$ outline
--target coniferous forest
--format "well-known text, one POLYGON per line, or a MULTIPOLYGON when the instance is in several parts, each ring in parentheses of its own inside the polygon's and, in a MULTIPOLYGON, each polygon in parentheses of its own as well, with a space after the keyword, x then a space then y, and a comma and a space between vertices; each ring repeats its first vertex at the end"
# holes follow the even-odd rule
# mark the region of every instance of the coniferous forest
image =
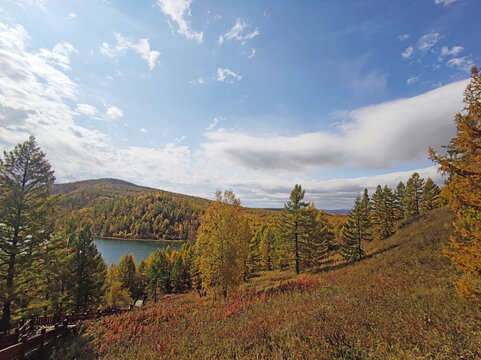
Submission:
POLYGON ((430 149, 430 158, 439 165, 447 181, 440 186, 416 172, 393 188, 381 183, 370 194, 367 188, 360 191, 347 215, 333 215, 316 208, 300 183, 294 186, 282 211, 246 209, 232 190, 218 190, 213 201, 141 187, 117 180, 79 184, 54 185, 55 176, 48 159, 33 136, 4 154, 0 162, 0 331, 9 332, 30 317, 127 306, 142 298, 144 307, 125 314, 86 323, 81 333, 73 336, 52 353, 52 358, 186 358, 325 358, 348 359, 415 358, 480 358, 481 242, 481 72, 473 67, 471 80, 465 92, 465 111, 456 115, 457 134, 449 144, 445 156, 430 149), (180 250, 160 249, 139 263, 131 253, 108 268, 93 242, 93 236, 185 241, 180 250), (75 353, 67 356, 63 351, 70 346, 75 353))

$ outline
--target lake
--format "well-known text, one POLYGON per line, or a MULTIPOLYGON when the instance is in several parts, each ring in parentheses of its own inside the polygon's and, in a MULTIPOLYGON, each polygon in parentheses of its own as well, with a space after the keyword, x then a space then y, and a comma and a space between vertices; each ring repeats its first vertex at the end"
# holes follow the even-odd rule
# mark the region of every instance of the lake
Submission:
POLYGON ((108 267, 112 263, 118 264, 121 257, 129 253, 133 253, 137 264, 142 260, 144 260, 148 257, 150 253, 154 253, 158 248, 165 248, 169 246, 173 249, 179 250, 184 242, 156 241, 128 240, 94 238, 94 243, 96 244, 97 248, 108 267))

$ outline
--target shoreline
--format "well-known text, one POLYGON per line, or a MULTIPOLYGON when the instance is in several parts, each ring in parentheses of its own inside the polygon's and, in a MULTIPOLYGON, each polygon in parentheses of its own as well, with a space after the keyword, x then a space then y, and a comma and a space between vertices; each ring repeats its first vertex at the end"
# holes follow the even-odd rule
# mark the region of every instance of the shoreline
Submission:
POLYGON ((155 242, 165 242, 180 243, 187 242, 187 240, 173 240, 153 239, 143 239, 127 238, 113 237, 109 237, 93 236, 94 240, 96 239, 103 240, 116 240, 135 241, 155 242))

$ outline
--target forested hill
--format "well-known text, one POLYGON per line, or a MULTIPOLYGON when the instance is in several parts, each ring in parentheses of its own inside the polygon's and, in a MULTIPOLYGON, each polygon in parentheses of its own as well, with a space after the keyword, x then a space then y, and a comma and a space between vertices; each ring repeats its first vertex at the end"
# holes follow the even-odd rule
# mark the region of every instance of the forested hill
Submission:
POLYGON ((141 186, 119 179, 105 178, 102 179, 88 180, 59 184, 54 184, 51 191, 55 194, 59 193, 64 194, 61 204, 65 209, 76 210, 93 205, 97 202, 115 198, 122 195, 133 194, 137 194, 156 193, 165 195, 180 200, 186 200, 194 205, 203 207, 210 201, 203 198, 193 196, 170 192, 153 188, 141 186))
POLYGON ((53 185, 52 193, 63 194, 61 201, 61 215, 59 219, 59 225, 64 226, 70 218, 80 227, 89 226, 94 236, 142 239, 191 240, 195 238, 197 229, 199 225, 199 215, 209 200, 197 197, 140 186, 119 179, 98 179, 53 185))

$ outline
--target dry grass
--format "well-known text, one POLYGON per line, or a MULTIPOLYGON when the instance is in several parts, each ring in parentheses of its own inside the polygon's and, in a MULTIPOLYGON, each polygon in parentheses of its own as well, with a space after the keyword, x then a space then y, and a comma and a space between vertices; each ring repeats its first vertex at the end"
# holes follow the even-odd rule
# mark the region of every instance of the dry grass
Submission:
POLYGON ((222 358, 247 359, 481 359, 481 312, 479 306, 463 304, 455 296, 450 282, 455 271, 440 252, 451 230, 452 214, 446 209, 438 209, 400 227, 396 235, 388 239, 367 244, 368 259, 347 266, 334 257, 329 265, 331 270, 314 275, 302 275, 298 278, 288 272, 267 272, 240 288, 239 292, 224 302, 213 302, 209 299, 200 299, 193 293, 167 299, 156 306, 89 324, 85 336, 89 338, 102 359, 149 359, 158 358, 207 359, 222 358))

